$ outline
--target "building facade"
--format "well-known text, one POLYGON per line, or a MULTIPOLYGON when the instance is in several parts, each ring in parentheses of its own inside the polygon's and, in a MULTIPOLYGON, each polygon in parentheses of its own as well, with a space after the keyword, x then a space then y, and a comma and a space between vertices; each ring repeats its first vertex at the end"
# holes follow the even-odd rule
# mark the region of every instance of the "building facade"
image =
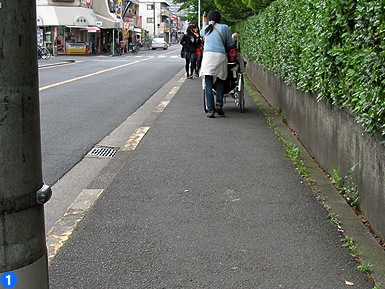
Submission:
POLYGON ((169 1, 161 0, 141 0, 139 4, 139 8, 141 20, 142 27, 148 32, 150 38, 160 37, 165 39, 168 42, 170 42, 171 22, 172 21, 170 9, 170 5, 169 1))
POLYGON ((115 0, 37 0, 36 4, 37 34, 37 43, 50 49, 53 54, 85 54, 111 51, 113 54, 117 47, 126 47, 128 42, 132 39, 137 40, 139 21, 140 20, 138 15, 139 5, 139 1, 115 0))
POLYGON ((186 15, 184 10, 179 10, 182 4, 178 3, 172 3, 170 7, 170 10, 173 16, 172 28, 173 32, 174 30, 173 37, 175 37, 175 41, 179 42, 181 38, 185 32, 189 24, 187 21, 183 21, 180 19, 186 16, 186 15))

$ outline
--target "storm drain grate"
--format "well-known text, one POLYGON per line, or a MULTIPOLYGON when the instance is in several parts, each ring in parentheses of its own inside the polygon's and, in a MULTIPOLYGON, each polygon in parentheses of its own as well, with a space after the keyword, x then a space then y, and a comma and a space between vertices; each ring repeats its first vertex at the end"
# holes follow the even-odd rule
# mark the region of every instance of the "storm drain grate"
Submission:
POLYGON ((113 148, 105 148, 97 147, 99 148, 94 148, 87 154, 88 156, 99 157, 112 157, 116 154, 117 150, 113 148))

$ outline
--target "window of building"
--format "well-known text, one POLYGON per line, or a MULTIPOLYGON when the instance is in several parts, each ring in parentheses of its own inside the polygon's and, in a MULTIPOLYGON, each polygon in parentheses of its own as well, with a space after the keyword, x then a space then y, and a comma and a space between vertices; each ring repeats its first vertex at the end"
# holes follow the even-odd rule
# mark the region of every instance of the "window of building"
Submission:
POLYGON ((152 17, 147 17, 147 23, 154 23, 154 18, 152 17))
POLYGON ((118 0, 106 0, 108 4, 110 12, 113 13, 115 13, 115 6, 118 6, 118 0))
POLYGON ((148 4, 147 6, 147 10, 154 10, 154 4, 148 4))

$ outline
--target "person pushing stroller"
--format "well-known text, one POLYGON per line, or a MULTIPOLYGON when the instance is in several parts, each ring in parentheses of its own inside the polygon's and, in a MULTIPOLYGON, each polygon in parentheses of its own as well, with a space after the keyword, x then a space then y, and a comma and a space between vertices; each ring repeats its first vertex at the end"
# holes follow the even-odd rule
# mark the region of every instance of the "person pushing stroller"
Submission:
POLYGON ((205 39, 205 43, 201 68, 200 76, 204 78, 206 87, 205 92, 207 107, 207 118, 214 118, 214 114, 216 113, 221 116, 226 115, 222 109, 223 103, 224 85, 227 78, 228 69, 227 64, 227 56, 225 47, 235 47, 235 38, 239 37, 237 33, 233 33, 232 36, 228 26, 224 24, 220 24, 221 16, 220 11, 214 10, 209 12, 208 17, 209 25, 200 31, 200 35, 205 39), (216 90, 217 88, 216 101, 214 98, 212 90, 214 79, 216 79, 216 90))

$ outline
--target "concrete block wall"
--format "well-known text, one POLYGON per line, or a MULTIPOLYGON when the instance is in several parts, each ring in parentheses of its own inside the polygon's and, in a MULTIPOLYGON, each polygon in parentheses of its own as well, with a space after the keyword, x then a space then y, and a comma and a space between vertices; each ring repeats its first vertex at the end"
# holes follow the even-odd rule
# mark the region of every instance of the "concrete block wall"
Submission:
POLYGON ((340 174, 343 178, 353 166, 357 164, 353 176, 353 183, 358 186, 360 209, 366 217, 375 233, 385 242, 385 145, 380 144, 380 139, 363 133, 362 126, 356 122, 353 114, 346 110, 337 108, 324 101, 318 102, 315 96, 309 93, 303 93, 291 85, 287 85, 271 72, 263 69, 253 61, 248 60, 246 74, 264 97, 274 107, 279 106, 288 122, 289 126, 295 130, 304 146, 324 170, 331 175, 333 170, 332 166, 341 169, 340 174))

